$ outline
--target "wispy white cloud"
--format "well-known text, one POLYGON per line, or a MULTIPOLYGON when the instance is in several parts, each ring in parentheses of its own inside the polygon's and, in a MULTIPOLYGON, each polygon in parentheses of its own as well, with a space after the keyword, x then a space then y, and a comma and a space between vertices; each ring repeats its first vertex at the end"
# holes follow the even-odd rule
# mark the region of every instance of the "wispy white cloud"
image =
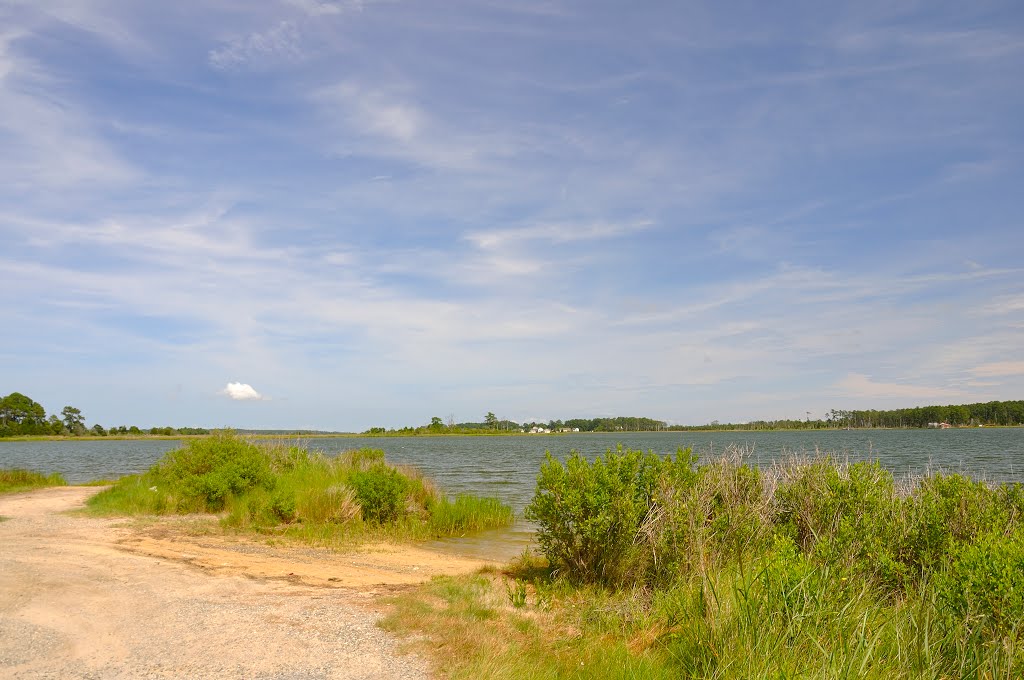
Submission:
POLYGON ((340 15, 349 12, 357 12, 363 10, 367 4, 371 4, 374 0, 346 0, 342 1, 320 0, 284 0, 286 4, 294 7, 311 17, 327 17, 340 15))
POLYGON ((229 39, 220 47, 209 51, 208 60, 212 67, 219 70, 230 70, 250 66, 257 67, 272 64, 294 62, 303 57, 300 34, 295 22, 284 20, 264 31, 251 33, 243 37, 234 37, 229 39))
POLYGON ((557 244, 613 238, 630 234, 649 228, 654 224, 652 220, 639 220, 618 223, 608 222, 576 223, 559 223, 541 224, 517 228, 486 231, 473 231, 463 237, 481 249, 490 250, 500 249, 510 245, 533 241, 545 241, 552 244, 557 244))
POLYGON ((16 187, 27 192, 76 186, 122 184, 139 177, 138 171, 122 158, 96 131, 96 125, 89 114, 67 93, 67 83, 47 72, 41 64, 22 54, 17 45, 30 38, 28 33, 13 30, 0 35, 0 135, 6 137, 3 157, 0 161, 0 180, 9 187, 16 187))
POLYGON ((842 396, 849 398, 889 399, 896 398, 912 400, 950 399, 963 396, 963 392, 943 387, 889 382, 881 382, 872 380, 870 376, 860 373, 850 372, 834 385, 839 389, 842 396))
POLYGON ((1001 378, 1011 376, 1024 375, 1024 361, 1001 361, 980 365, 973 368, 970 372, 975 376, 987 378, 1001 378))

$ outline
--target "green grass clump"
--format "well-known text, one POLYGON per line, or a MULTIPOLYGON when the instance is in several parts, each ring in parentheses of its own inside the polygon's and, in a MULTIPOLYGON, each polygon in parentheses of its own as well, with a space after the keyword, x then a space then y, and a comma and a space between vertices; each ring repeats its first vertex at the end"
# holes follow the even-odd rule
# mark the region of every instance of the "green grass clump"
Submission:
POLYGON ((432 534, 440 536, 454 536, 474 531, 510 525, 515 518, 512 509, 495 498, 484 498, 460 493, 452 502, 446 498, 440 498, 431 505, 428 523, 432 534))
POLYGON ((590 461, 576 454, 563 463, 549 457, 542 467, 527 516, 537 522, 541 557, 528 557, 508 567, 504 575, 445 580, 395 598, 390 628, 421 634, 443 670, 453 677, 946 678, 1016 678, 1024 671, 1024 485, 989 485, 961 475, 938 473, 899 482, 876 462, 849 462, 828 456, 789 460, 763 470, 747 465, 737 452, 699 466, 688 449, 670 458, 620 448, 590 461))
POLYGON ((22 469, 0 469, 0 493, 8 493, 55 486, 65 486, 67 483, 64 477, 58 473, 47 475, 34 471, 22 469))
POLYGON ((189 441, 183 448, 169 453, 146 473, 123 478, 87 502, 92 511, 99 514, 148 514, 221 513, 224 528, 287 535, 317 544, 331 544, 361 537, 407 539, 458 534, 475 529, 509 525, 512 520, 512 510, 492 499, 473 498, 453 504, 415 470, 388 465, 382 451, 365 449, 330 457, 298 447, 248 441, 228 432, 189 441))

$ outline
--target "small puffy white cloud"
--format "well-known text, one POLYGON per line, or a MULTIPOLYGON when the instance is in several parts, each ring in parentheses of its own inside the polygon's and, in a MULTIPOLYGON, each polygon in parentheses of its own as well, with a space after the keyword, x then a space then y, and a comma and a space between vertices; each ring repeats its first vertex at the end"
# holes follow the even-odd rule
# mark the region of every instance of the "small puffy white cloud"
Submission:
POLYGON ((259 393, 249 384, 237 382, 229 382, 226 386, 220 393, 234 400, 245 401, 265 400, 268 398, 259 393))

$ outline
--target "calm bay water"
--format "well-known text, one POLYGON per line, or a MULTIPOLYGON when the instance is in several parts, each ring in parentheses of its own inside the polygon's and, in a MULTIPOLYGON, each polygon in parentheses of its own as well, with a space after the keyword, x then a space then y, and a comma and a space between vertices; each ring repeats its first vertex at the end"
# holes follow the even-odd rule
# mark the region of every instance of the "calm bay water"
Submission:
MULTIPOLYGON (((831 452, 854 459, 876 459, 898 475, 938 469, 954 470, 993 481, 1024 481, 1024 428, 938 430, 855 430, 780 432, 690 432, 454 437, 352 438, 297 439, 300 444, 331 454, 360 447, 383 448, 389 461, 416 466, 449 493, 470 493, 501 498, 521 513, 533 493, 538 470, 547 450, 562 460, 574 449, 592 457, 618 445, 672 454, 680 447, 690 446, 703 458, 712 457, 734 444, 752 450, 751 462, 764 466, 793 452, 831 452)), ((165 440, 88 440, 24 442, 0 441, 0 468, 19 467, 64 474, 70 484, 143 472, 169 450, 180 447, 181 441, 165 440)), ((529 527, 520 522, 510 531, 458 540, 458 551, 510 557, 523 549, 530 536, 529 527)), ((443 549, 448 542, 440 541, 435 544, 443 549)))
MULTIPOLYGON (((831 451, 854 459, 875 458, 898 475, 940 468, 963 472, 995 481, 1024 481, 1024 428, 986 429, 988 428, 940 430, 878 430, 771 432, 688 432, 456 437, 350 438, 297 439, 300 444, 332 454, 360 447, 382 448, 391 462, 416 466, 451 494, 466 492, 499 497, 520 511, 532 496, 537 472, 547 450, 562 459, 575 449, 591 457, 619 444, 668 454, 688 445, 704 458, 720 453, 733 444, 753 450, 752 462, 763 466, 791 452, 831 451)), ((165 452, 181 446, 180 440, 118 440, 85 439, 66 441, 11 442, 0 440, 0 467, 24 467, 45 472, 61 472, 71 484, 141 472, 158 460, 165 452)))

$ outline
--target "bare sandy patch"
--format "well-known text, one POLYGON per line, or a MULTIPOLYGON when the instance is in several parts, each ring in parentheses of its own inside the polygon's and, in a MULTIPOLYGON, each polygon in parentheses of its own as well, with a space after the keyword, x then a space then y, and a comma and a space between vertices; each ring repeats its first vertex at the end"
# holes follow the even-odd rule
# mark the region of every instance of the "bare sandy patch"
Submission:
POLYGON ((219 535, 190 535, 179 522, 127 522, 65 513, 79 507, 99 488, 63 487, 0 497, 0 553, 0 676, 19 678, 55 677, 326 678, 426 678, 430 673, 423 659, 398 653, 397 642, 377 627, 376 593, 416 584, 437 575, 470 572, 487 563, 406 546, 375 545, 344 553, 293 546, 270 546, 257 540, 219 535))
POLYGON ((377 587, 413 585, 427 581, 434 576, 471 573, 491 563, 481 560, 438 553, 407 545, 376 544, 360 546, 344 552, 279 545, 268 546, 266 542, 238 537, 212 536, 192 536, 179 534, 166 538, 143 535, 134 535, 123 539, 116 544, 120 549, 136 554, 182 562, 210 572, 267 579, 279 579, 321 587, 348 588, 374 592, 377 587))

